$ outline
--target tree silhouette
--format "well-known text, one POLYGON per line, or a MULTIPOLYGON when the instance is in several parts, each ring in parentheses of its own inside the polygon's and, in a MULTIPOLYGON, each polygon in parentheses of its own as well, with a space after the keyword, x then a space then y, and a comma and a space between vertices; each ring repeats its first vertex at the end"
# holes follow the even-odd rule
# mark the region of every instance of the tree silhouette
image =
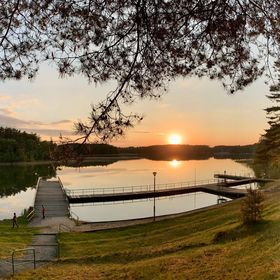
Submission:
POLYGON ((280 92, 278 86, 275 87, 271 87, 271 93, 267 97, 275 104, 265 109, 267 116, 269 127, 261 137, 257 147, 256 156, 257 161, 264 162, 268 164, 272 162, 279 162, 280 144, 280 105, 279 107, 280 99, 280 92))
POLYGON ((30 80, 35 77, 40 64, 44 61, 50 61, 56 65, 61 76, 70 76, 76 74, 84 75, 91 82, 100 83, 115 79, 117 87, 105 97, 103 102, 93 106, 88 123, 76 123, 77 133, 83 134, 81 139, 86 142, 91 135, 105 141, 122 134, 126 128, 131 126, 143 118, 137 114, 124 115, 121 105, 125 103, 130 103, 142 98, 158 98, 170 81, 179 76, 183 77, 196 76, 220 80, 228 92, 233 93, 251 83, 266 71, 269 80, 273 78, 273 64, 279 62, 280 26, 279 22, 280 6, 278 0, 109 0, 12 0, 2 0, 0 6, 0 79, 19 79, 26 75, 30 80))

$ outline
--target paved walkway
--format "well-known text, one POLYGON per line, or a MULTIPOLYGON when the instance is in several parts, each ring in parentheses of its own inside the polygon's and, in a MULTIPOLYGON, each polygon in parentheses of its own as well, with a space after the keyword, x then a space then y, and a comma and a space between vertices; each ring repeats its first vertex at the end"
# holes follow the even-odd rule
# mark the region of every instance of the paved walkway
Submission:
MULTIPOLYGON (((35 234, 29 247, 35 249, 35 253, 36 267, 44 265, 58 257, 58 253, 57 234, 60 229, 60 225, 63 224, 65 229, 70 230, 70 228, 75 227, 74 221, 68 218, 69 208, 69 204, 58 180, 45 180, 41 179, 38 184, 36 193, 34 209, 35 209, 35 217, 29 224, 30 227, 39 227, 39 234, 35 234), (46 218, 42 219, 41 208, 44 204, 46 218)), ((33 251, 30 250, 22 252, 19 256, 20 251, 15 258, 15 274, 25 270, 34 268, 33 251)), ((7 276, 12 274, 12 258, 5 260, 0 260, 0 278, 7 276)))
MULTIPOLYGON (((58 249, 57 245, 56 234, 37 234, 33 236, 31 244, 28 248, 35 248, 35 252, 36 268, 44 265, 51 261, 56 259, 58 255, 58 249)), ((34 263, 33 250, 24 251, 14 255, 14 268, 15 274, 25 270, 34 268, 34 263)), ((12 275, 13 271, 12 264, 12 256, 10 259, 0 260, 0 278, 12 275)))
POLYGON ((53 233, 55 234, 59 232, 61 226, 65 226, 68 228, 74 228, 75 226, 75 222, 67 217, 46 217, 45 219, 39 218, 35 218, 29 223, 29 227, 35 227, 40 228, 40 233, 53 233))

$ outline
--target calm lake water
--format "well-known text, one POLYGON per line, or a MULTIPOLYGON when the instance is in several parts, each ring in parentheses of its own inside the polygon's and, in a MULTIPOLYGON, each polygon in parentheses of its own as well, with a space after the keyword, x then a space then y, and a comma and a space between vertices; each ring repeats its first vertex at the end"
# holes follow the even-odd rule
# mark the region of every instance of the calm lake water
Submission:
MULTIPOLYGON (((13 212, 20 214, 24 208, 27 208, 33 204, 35 192, 34 188, 38 176, 43 176, 52 177, 56 174, 62 180, 64 187, 71 190, 101 188, 124 187, 143 185, 149 185, 153 188, 153 172, 157 172, 156 179, 156 185, 161 184, 185 182, 193 181, 197 184, 202 180, 212 180, 214 173, 222 173, 226 170, 227 174, 232 174, 248 176, 254 176, 253 170, 241 163, 236 162, 230 159, 211 159, 206 160, 172 161, 155 161, 143 159, 118 161, 107 165, 98 165, 82 167, 78 168, 61 166, 55 170, 50 166, 33 166, 25 167, 24 171, 18 166, 0 167, 0 175, 3 173, 7 174, 4 181, 0 179, 0 219, 7 218, 11 218, 13 212), (21 183, 20 178, 14 179, 20 172, 23 181, 21 183), (13 188, 14 192, 9 192, 8 187, 13 188), (29 182, 23 182, 27 175, 29 182)), ((138 200, 122 203, 103 203, 76 205, 71 205, 71 210, 78 215, 81 220, 90 221, 100 221, 117 220, 149 217, 153 215, 153 199, 138 200)), ((182 195, 156 199, 156 215, 162 215, 183 212, 215 204, 217 203, 217 196, 201 193, 182 195)))
MULTIPOLYGON (((153 171, 157 172, 156 179, 156 185, 160 184, 186 182, 192 181, 197 184, 202 180, 212 180, 214 173, 222 173, 225 171, 230 174, 254 176, 254 171, 243 164, 227 159, 192 160, 186 161, 155 161, 144 159, 138 160, 127 160, 121 161, 105 166, 91 166, 80 168, 63 167, 58 171, 58 175, 61 179, 65 187, 70 190, 100 188, 127 187, 141 185, 149 185, 153 188, 153 171)), ((147 199, 122 203, 118 202, 114 203, 98 203, 94 204, 72 205, 71 210, 79 216, 81 220, 92 221, 100 221, 117 220, 149 217, 153 215, 153 199, 147 199)), ((203 193, 197 193, 156 199, 156 215, 162 215, 183 212, 215 204, 217 203, 217 196, 203 193)))

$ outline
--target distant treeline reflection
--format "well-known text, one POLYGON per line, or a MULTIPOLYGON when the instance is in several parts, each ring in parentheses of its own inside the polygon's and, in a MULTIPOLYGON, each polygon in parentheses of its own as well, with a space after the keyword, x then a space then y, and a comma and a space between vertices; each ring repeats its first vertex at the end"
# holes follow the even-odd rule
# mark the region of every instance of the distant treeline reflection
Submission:
POLYGON ((0 166, 0 197, 13 195, 21 191, 25 191, 31 187, 35 187, 39 176, 41 177, 50 178, 56 176, 56 172, 54 168, 50 165, 9 165, 7 166, 0 166))
MULTIPOLYGON (((256 148, 256 144, 243 146, 218 146, 212 147, 205 145, 157 145, 142 147, 117 147, 106 144, 68 144, 67 147, 72 149, 78 156, 83 158, 87 157, 106 156, 108 157, 113 156, 121 156, 145 158, 155 160, 171 160, 175 159, 180 160, 203 159, 208 159, 212 157, 217 158, 249 158, 253 157, 256 148)), ((65 150, 65 146, 61 146, 57 149, 65 150)))

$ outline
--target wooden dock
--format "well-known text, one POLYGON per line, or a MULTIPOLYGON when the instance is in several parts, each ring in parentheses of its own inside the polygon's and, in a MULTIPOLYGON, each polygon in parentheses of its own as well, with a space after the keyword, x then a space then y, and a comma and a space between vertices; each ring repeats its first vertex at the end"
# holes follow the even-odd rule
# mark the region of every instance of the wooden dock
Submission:
MULTIPOLYGON (((235 182, 233 181, 239 182, 248 180, 247 181, 250 183, 266 183, 276 181, 273 179, 260 178, 254 177, 250 177, 234 175, 222 174, 214 174, 214 178, 222 179, 226 180, 232 180, 231 183, 235 182)), ((229 183, 228 181, 226 182, 229 183)))
POLYGON ((143 186, 127 188, 114 188, 109 191, 105 188, 100 190, 96 189, 88 190, 90 189, 76 190, 67 190, 67 195, 69 202, 74 204, 76 203, 103 202, 124 201, 138 199, 147 199, 155 197, 161 197, 186 194, 191 193, 202 192, 211 194, 232 199, 239 198, 245 196, 247 192, 246 189, 241 189, 233 188, 231 187, 261 182, 265 183, 273 181, 272 179, 265 179, 253 177, 249 177, 221 174, 214 174, 214 178, 222 179, 214 182, 200 183, 191 185, 186 183, 181 183, 180 186, 173 184, 166 184, 163 189, 161 186, 157 186, 154 191, 151 186, 141 187, 143 186))
POLYGON ((42 217, 42 213, 41 210, 43 205, 45 209, 45 214, 46 218, 51 217, 69 217, 69 203, 63 187, 59 179, 57 180, 46 180, 39 178, 36 189, 36 193, 34 203, 35 217, 42 217))
POLYGON ((121 192, 105 193, 106 194, 99 193, 93 194, 95 193, 88 194, 68 191, 67 196, 70 203, 76 203, 103 202, 124 201, 138 199, 144 199, 156 197, 161 197, 185 194, 199 192, 203 192, 220 196, 226 197, 232 199, 239 198, 245 196, 247 191, 246 190, 231 188, 225 186, 221 186, 216 183, 207 184, 192 186, 184 186, 177 188, 163 189, 149 190, 145 190, 121 192))
POLYGON ((41 179, 38 181, 34 206, 35 212, 35 216, 42 217, 41 210, 43 204, 46 211, 45 213, 46 217, 65 217, 69 216, 69 203, 89 203, 123 201, 141 199, 147 199, 157 197, 162 197, 202 192, 232 199, 239 198, 245 196, 247 192, 246 189, 231 188, 234 186, 249 184, 257 182, 267 182, 271 180, 222 174, 215 174, 215 178, 222 179, 222 181, 218 181, 196 182, 195 184, 185 183, 158 185, 154 188, 153 186, 140 186, 117 188, 107 189, 109 188, 97 189, 65 190, 60 180, 45 180, 41 179))

